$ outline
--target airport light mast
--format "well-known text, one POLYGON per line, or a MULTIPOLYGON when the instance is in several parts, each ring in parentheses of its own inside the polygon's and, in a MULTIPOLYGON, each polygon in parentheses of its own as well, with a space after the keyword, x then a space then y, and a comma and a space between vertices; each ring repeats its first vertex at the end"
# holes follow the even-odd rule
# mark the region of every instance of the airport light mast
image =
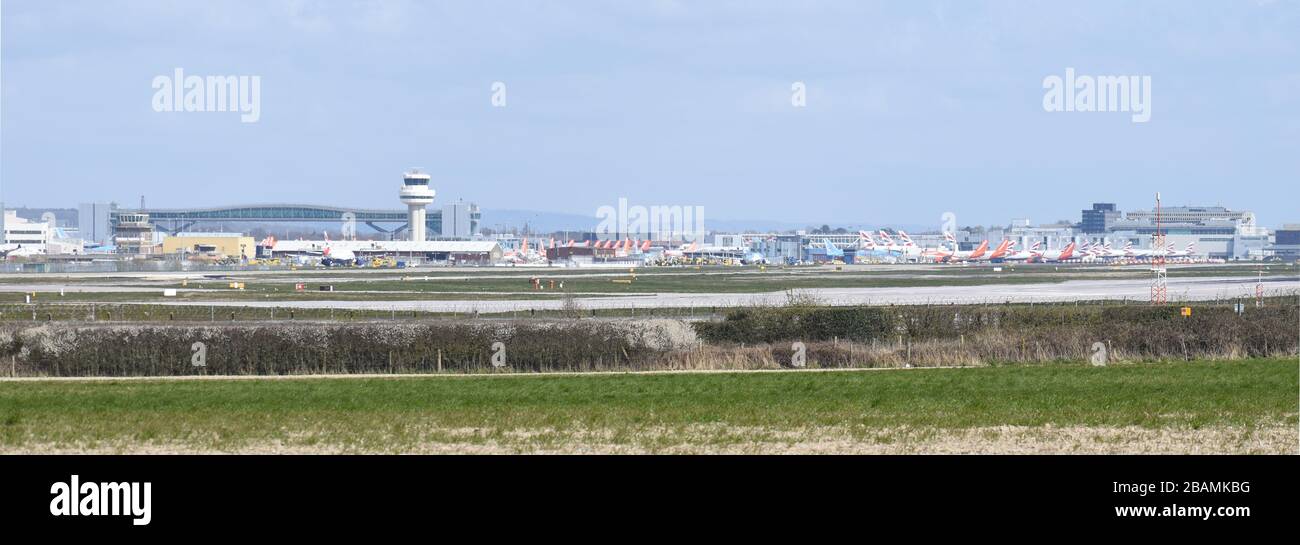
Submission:
POLYGON ((1164 305, 1167 301, 1167 272, 1165 255, 1167 251, 1164 234, 1162 230, 1162 214, 1160 193, 1156 192, 1155 231, 1153 238, 1153 271, 1154 275, 1151 287, 1151 305, 1164 305))
POLYGON ((411 241, 423 241, 427 240, 426 229, 426 206, 432 203, 436 193, 430 186, 431 176, 415 168, 403 175, 403 185, 399 193, 400 199, 408 208, 408 229, 411 241))

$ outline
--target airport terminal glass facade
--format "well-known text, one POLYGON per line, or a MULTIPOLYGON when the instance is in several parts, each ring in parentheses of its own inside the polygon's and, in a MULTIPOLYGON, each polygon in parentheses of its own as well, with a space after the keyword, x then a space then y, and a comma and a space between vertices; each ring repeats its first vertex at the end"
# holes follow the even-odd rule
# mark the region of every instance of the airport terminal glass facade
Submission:
MULTIPOLYGON (((408 211, 404 210, 351 209, 335 207, 303 205, 282 205, 281 204, 198 209, 155 209, 139 211, 129 210, 114 211, 111 219, 114 229, 124 217, 142 212, 156 225, 165 226, 176 232, 197 223, 208 221, 233 222, 342 222, 350 219, 360 223, 406 223, 408 211)), ((427 213, 425 225, 433 232, 441 232, 441 212, 434 210, 427 213)))

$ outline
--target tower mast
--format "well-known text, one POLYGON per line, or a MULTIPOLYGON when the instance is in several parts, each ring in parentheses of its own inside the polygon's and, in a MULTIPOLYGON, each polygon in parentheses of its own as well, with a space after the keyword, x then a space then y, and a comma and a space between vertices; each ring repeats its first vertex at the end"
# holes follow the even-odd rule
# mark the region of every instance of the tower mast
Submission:
POLYGON ((1151 287, 1151 305, 1164 305, 1167 301, 1167 275, 1165 255, 1167 251, 1162 225, 1161 195, 1157 191, 1156 198, 1156 224, 1153 239, 1153 279, 1151 287))

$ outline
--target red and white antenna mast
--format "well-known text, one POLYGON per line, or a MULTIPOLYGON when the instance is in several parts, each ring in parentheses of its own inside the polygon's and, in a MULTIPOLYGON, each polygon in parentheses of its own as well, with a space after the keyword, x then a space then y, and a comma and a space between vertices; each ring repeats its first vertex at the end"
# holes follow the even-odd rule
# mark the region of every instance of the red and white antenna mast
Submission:
POLYGON ((1261 265, 1258 271, 1258 276, 1255 293, 1255 299, 1256 307, 1262 307, 1263 305, 1264 289, 1262 277, 1263 269, 1261 265))
POLYGON ((1164 234, 1162 228, 1162 221, 1161 198, 1158 191, 1156 197, 1155 232, 1153 238, 1153 279, 1151 287, 1151 305, 1162 305, 1167 303, 1167 273, 1165 259, 1165 255, 1167 251, 1164 234))

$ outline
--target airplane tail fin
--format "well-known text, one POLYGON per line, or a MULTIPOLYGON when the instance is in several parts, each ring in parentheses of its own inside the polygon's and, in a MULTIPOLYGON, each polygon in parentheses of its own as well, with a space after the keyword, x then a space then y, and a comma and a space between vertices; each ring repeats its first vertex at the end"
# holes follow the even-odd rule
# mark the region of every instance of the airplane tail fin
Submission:
POLYGON ((991 255, 991 258, 996 258, 1004 256, 1009 249, 1011 242, 1010 240, 1003 240, 994 251, 991 255))
POLYGON ((1062 251, 1058 259, 1060 260, 1064 260, 1068 259, 1072 256, 1076 246, 1075 242, 1070 242, 1062 251))

